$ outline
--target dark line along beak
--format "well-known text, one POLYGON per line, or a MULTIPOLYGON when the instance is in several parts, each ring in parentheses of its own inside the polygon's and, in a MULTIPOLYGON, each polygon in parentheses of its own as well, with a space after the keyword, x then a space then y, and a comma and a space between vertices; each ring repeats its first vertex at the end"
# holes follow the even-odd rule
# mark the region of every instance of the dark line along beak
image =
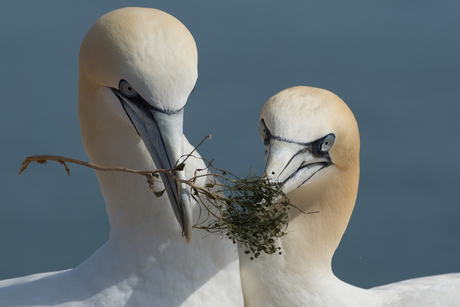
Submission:
POLYGON ((329 156, 318 156, 312 151, 310 147, 305 144, 284 141, 272 137, 268 146, 266 161, 264 172, 268 178, 274 182, 281 182, 283 185, 283 192, 286 194, 290 192, 304 184, 318 172, 322 169, 332 164, 332 162, 329 156))
MULTIPOLYGON (((152 107, 139 95, 131 99, 123 95, 119 90, 112 88, 112 90, 118 98, 137 132, 142 139, 155 164, 158 169, 170 169, 174 167, 183 154, 183 108, 172 112, 155 109, 152 107)), ((190 243, 192 227, 192 214, 190 206, 190 199, 189 192, 186 185, 182 183, 178 184, 172 179, 165 174, 160 174, 162 180, 176 217, 182 228, 183 234, 189 244, 190 243)), ((185 179, 185 171, 177 171, 175 174, 176 178, 185 179)))

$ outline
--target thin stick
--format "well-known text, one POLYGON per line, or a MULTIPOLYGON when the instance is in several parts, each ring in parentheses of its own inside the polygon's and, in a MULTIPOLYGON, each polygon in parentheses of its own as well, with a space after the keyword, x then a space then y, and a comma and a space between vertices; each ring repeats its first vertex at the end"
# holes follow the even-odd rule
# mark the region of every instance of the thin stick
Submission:
MULTIPOLYGON (((175 167, 170 170, 163 169, 149 170, 135 170, 129 169, 125 167, 105 167, 83 161, 75 159, 65 157, 61 156, 49 155, 37 155, 33 156, 26 157, 21 166, 20 170, 18 171, 18 175, 25 171, 30 163, 35 162, 42 164, 46 164, 49 160, 58 162, 64 165, 69 176, 70 176, 70 171, 67 166, 65 162, 84 166, 96 170, 104 172, 111 172, 115 171, 131 173, 142 175, 155 174, 164 173, 172 177, 176 178, 172 173, 172 172, 183 169, 183 165, 181 164, 175 167)), ((187 183, 187 180, 177 178, 179 182, 187 183)))
MULTIPOLYGON (((195 151, 202 145, 205 140, 209 138, 210 139, 211 139, 211 135, 207 135, 198 145, 199 146, 197 146, 188 154, 184 156, 187 156, 184 161, 183 160, 181 164, 185 163, 186 160, 191 156, 192 156, 195 151)), ((178 162, 177 160, 176 164, 178 162)))
MULTIPOLYGON (((200 214, 194 228, 202 229, 212 233, 220 233, 223 237, 227 237, 234 242, 243 245, 246 253, 252 254, 251 259, 257 258, 261 252, 271 254, 279 250, 274 239, 282 237, 286 234, 285 230, 288 222, 288 215, 286 211, 286 206, 293 206, 288 202, 282 201, 279 208, 277 201, 283 194, 279 189, 279 185, 274 185, 263 179, 257 179, 242 180, 230 172, 214 167, 211 161, 201 158, 205 164, 204 168, 195 170, 192 179, 181 179, 175 176, 175 172, 184 171, 185 163, 191 156, 198 159, 194 154, 196 147, 192 152, 184 156, 183 161, 169 170, 165 169, 147 170, 135 170, 124 167, 106 167, 75 159, 52 155, 39 155, 27 157, 22 163, 18 175, 25 171, 31 162, 45 164, 49 161, 57 161, 65 167, 66 172, 70 177, 70 171, 66 163, 72 163, 103 172, 125 172, 145 176, 150 187, 155 195, 159 198, 165 191, 154 191, 153 185, 154 179, 160 178, 158 174, 163 173, 176 182, 176 186, 183 183, 189 186, 192 191, 191 196, 200 206, 200 214), (203 186, 196 185, 198 179, 211 176, 203 186), (263 191, 271 191, 267 194, 253 193, 254 189, 260 190, 263 185, 263 191), (202 216, 202 208, 207 211, 206 216, 202 216), (230 196, 226 197, 224 192, 229 192, 230 196), (229 175, 236 179, 229 178, 225 175, 229 175)), ((205 139, 210 138, 209 134, 197 147, 201 145, 205 139)))

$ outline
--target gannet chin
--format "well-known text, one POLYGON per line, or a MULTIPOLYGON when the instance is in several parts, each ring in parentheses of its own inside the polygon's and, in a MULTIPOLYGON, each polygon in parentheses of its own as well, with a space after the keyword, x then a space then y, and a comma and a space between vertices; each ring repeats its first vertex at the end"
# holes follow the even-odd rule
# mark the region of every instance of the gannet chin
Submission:
POLYGON ((304 212, 319 212, 306 215, 292 207, 286 236, 278 241, 283 250, 281 255, 266 256, 253 261, 240 257, 242 283, 246 306, 430 306, 458 306, 460 299, 460 274, 450 274, 414 279, 366 290, 345 283, 334 276, 331 266, 332 257, 348 224, 357 196, 359 177, 359 154, 360 144, 358 127, 352 112, 339 97, 328 91, 311 87, 299 86, 282 91, 268 100, 262 110, 260 120, 260 131, 265 147, 265 173, 272 181, 283 183, 283 190, 295 206, 304 212))
MULTIPOLYGON (((0 282, 0 306, 242 306, 243 302, 239 272, 238 255, 232 243, 217 236, 209 236, 203 231, 194 229, 191 237, 191 227, 200 214, 199 205, 192 201, 185 186, 178 186, 166 177, 154 185, 158 191, 167 188, 165 195, 158 198, 152 193, 144 177, 126 173, 96 172, 105 201, 111 227, 109 241, 76 268, 64 271, 38 274, 0 282)), ((124 8, 108 13, 95 22, 85 37, 80 50, 79 115, 83 144, 91 162, 104 166, 122 166, 133 169, 171 168, 183 154, 189 153, 194 149, 182 134, 183 109, 197 79, 197 50, 193 37, 182 23, 170 15, 158 10, 145 8, 124 8)), ((191 178, 197 169, 206 169, 198 153, 186 161, 185 171, 175 173, 178 177, 191 178)), ((207 179, 203 177, 196 182, 203 186, 207 179)))

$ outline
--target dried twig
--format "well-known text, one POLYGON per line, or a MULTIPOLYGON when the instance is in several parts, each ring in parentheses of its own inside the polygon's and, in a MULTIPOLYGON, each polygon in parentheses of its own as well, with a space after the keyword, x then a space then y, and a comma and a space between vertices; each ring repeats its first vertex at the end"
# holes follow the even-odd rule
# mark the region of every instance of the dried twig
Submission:
POLYGON ((21 166, 20 170, 18 171, 18 175, 25 171, 30 163, 35 162, 41 164, 45 164, 49 161, 55 161, 65 166, 65 169, 70 177, 70 171, 67 166, 65 162, 84 166, 96 170, 104 172, 124 172, 142 175, 151 174, 155 174, 164 173, 170 176, 175 178, 179 182, 184 182, 187 180, 182 180, 172 175, 172 172, 182 170, 184 166, 182 163, 176 166, 170 170, 161 169, 153 170, 135 170, 129 169, 125 167, 105 167, 101 166, 91 163, 71 158, 61 156, 51 155, 37 155, 26 157, 21 166))
MULTIPOLYGON (((282 191, 281 185, 270 182, 266 177, 257 177, 253 171, 245 179, 241 179, 230 172, 213 167, 212 161, 204 160, 206 168, 195 170, 193 178, 187 179, 181 179, 174 176, 174 172, 183 170, 186 162, 195 153, 196 147, 190 154, 186 155, 184 160, 169 170, 162 169, 152 170, 134 170, 123 167, 106 167, 66 157, 49 155, 41 155, 26 157, 21 166, 18 175, 27 169, 28 165, 33 162, 44 164, 48 161, 56 161, 63 164, 69 176, 70 171, 66 163, 71 163, 84 166, 101 172, 124 172, 142 175, 146 177, 150 187, 157 197, 161 197, 165 191, 155 191, 153 187, 155 180, 160 178, 158 174, 163 173, 178 183, 184 183, 190 186, 192 196, 208 214, 202 217, 201 212, 197 223, 194 228, 204 229, 210 233, 219 234, 244 247, 247 254, 252 254, 251 259, 257 258, 261 253, 273 254, 281 249, 276 246, 276 238, 284 237, 288 221, 288 215, 287 210, 292 206, 282 191), (196 185, 196 180, 203 177, 207 177, 207 183, 203 186, 196 185), (207 171, 203 174, 197 173, 207 171)), ((200 146, 209 137, 209 135, 198 145, 200 146)))

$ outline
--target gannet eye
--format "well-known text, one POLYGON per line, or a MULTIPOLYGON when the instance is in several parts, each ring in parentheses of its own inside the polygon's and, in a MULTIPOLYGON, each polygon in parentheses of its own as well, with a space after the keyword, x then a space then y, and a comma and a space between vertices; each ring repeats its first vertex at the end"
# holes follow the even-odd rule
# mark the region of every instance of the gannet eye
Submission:
POLYGON ((264 144, 267 144, 268 140, 268 136, 267 129, 266 127, 263 119, 261 119, 260 122, 259 128, 259 132, 263 140, 264 144))
POLYGON ((119 88, 122 93, 127 97, 129 98, 133 98, 137 96, 138 94, 128 82, 124 80, 121 80, 119 84, 119 88))
POLYGON ((322 139, 323 140, 319 143, 318 147, 320 151, 320 152, 324 153, 330 150, 330 149, 333 145, 335 141, 335 136, 334 134, 330 134, 328 135, 322 139))

